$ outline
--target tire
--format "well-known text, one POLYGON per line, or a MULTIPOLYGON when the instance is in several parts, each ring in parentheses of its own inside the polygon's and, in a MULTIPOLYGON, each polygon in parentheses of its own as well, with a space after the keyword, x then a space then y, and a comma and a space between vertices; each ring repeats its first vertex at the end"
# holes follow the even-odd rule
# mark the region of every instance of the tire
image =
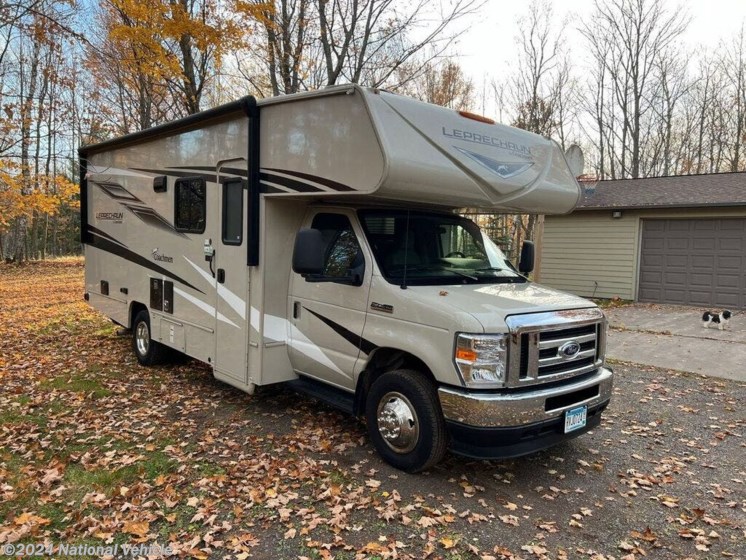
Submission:
POLYGON ((161 344, 153 340, 151 335, 149 314, 147 310, 141 310, 137 314, 133 323, 132 330, 133 337, 132 340, 134 353, 139 363, 144 366, 150 366, 160 364, 166 361, 168 354, 168 348, 161 344))
POLYGON ((438 463, 444 456, 447 449, 448 437, 439 402, 433 384, 421 373, 411 370, 396 370, 382 375, 373 384, 366 398, 366 421, 370 437, 375 447, 384 460, 396 468, 411 473, 422 471, 438 463))

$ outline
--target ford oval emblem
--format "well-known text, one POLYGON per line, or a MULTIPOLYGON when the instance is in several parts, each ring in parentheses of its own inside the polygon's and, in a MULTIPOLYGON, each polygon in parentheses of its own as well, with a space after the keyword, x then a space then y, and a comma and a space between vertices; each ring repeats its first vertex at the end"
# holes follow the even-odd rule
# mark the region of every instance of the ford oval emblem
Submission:
POLYGON ((575 341, 569 341, 564 344, 558 349, 558 355, 565 360, 569 360, 575 358, 579 354, 581 349, 579 343, 575 341))

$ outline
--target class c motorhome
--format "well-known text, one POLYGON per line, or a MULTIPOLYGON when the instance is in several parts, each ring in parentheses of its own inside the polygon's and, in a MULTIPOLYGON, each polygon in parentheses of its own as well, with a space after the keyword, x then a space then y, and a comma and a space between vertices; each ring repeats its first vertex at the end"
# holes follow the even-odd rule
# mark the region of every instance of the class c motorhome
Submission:
POLYGON ((571 211, 579 199, 579 187, 560 148, 550 140, 477 117, 385 92, 350 85, 258 101, 250 97, 168 124, 81 149, 81 223, 86 262, 85 298, 97 309, 132 332, 133 349, 141 365, 152 365, 178 351, 211 365, 216 378, 252 394, 257 386, 284 383, 365 419, 374 446, 388 463, 413 473, 438 463, 447 449, 473 458, 508 458, 530 453, 576 436, 596 426, 611 397, 612 373, 604 364, 606 320, 594 303, 529 282, 525 276, 533 267, 532 246, 525 245, 520 265, 514 266, 477 226, 455 212, 467 206, 496 212, 563 213, 571 211))

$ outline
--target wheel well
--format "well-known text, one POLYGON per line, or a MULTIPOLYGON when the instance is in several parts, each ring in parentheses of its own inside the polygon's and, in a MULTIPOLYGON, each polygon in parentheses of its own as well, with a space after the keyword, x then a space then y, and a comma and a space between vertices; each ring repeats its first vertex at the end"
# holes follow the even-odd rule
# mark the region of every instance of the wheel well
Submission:
POLYGON ((426 376, 435 386, 436 379, 426 364, 419 358, 407 352, 392 348, 378 348, 371 357, 365 369, 359 376, 356 389, 354 407, 354 414, 358 416, 365 413, 365 401, 371 386, 384 373, 398 369, 409 369, 417 371, 426 376))
POLYGON ((132 329, 135 318, 139 312, 143 310, 147 311, 147 307, 143 304, 134 300, 130 305, 129 319, 129 323, 128 328, 132 329))

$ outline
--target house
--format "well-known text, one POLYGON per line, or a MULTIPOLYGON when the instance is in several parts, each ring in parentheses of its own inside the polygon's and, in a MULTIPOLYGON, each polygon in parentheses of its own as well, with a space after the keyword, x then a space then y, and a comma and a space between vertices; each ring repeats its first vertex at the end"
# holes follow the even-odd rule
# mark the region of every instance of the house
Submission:
POLYGON ((547 216, 545 220, 539 265, 539 282, 583 296, 602 298, 617 297, 630 300, 719 308, 746 309, 746 173, 713 174, 602 181, 585 184, 583 197, 577 208, 569 215, 547 216))

